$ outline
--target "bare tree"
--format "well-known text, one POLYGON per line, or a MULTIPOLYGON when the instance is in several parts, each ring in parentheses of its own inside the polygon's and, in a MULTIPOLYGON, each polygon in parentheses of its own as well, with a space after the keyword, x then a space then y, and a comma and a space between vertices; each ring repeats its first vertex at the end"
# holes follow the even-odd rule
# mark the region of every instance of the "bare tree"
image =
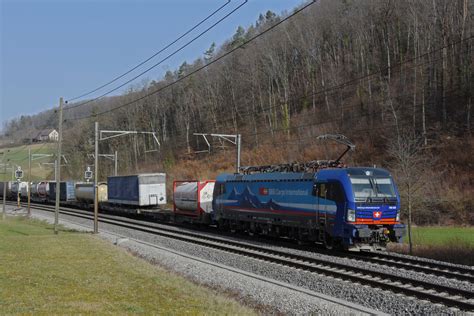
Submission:
POLYGON ((415 201, 417 192, 423 187, 425 174, 429 168, 430 162, 423 150, 423 140, 410 130, 406 130, 401 132, 398 136, 389 141, 388 153, 393 160, 393 164, 392 168, 402 195, 404 196, 407 203, 408 219, 408 227, 409 253, 412 254, 413 243, 412 242, 412 234, 411 230, 413 205, 415 201))

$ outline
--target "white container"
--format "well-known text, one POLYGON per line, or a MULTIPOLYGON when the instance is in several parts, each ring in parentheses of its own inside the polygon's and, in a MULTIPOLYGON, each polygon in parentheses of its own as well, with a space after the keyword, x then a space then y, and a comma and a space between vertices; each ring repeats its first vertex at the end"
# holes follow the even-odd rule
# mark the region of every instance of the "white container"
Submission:
POLYGON ((193 213, 197 216, 203 213, 209 214, 212 213, 212 205, 213 193, 215 182, 214 180, 208 180, 204 181, 175 181, 173 193, 174 209, 175 213, 180 213, 180 211, 185 211, 185 213, 193 213))
POLYGON ((112 176, 108 177, 107 189, 108 191, 108 203, 147 207, 151 207, 166 204, 166 173, 151 173, 149 174, 142 174, 126 176, 112 176))

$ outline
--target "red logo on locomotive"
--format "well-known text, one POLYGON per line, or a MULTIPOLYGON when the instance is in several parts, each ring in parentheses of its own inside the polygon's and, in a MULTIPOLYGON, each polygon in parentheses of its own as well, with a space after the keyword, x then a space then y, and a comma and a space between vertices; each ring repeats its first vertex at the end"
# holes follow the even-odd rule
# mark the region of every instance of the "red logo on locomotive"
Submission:
POLYGON ((377 211, 373 212, 373 218, 376 219, 380 219, 382 215, 382 212, 380 211, 377 211))
POLYGON ((262 195, 268 195, 268 189, 266 188, 259 188, 259 194, 262 195))

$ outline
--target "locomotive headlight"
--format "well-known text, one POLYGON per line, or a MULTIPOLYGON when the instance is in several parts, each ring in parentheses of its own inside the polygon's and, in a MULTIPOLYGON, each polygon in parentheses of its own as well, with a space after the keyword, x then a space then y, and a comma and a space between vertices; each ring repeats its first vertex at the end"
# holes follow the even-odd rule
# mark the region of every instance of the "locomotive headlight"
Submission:
POLYGON ((400 220, 400 210, 397 210, 396 219, 397 222, 401 221, 400 220))
POLYGON ((347 221, 350 222, 355 222, 356 218, 356 215, 355 210, 349 209, 347 211, 347 221))

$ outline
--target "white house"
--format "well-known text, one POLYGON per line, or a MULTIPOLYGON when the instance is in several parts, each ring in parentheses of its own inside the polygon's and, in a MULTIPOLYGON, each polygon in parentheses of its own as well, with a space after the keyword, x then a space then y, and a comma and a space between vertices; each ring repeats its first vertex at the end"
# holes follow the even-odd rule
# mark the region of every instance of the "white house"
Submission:
POLYGON ((58 141, 59 137, 59 133, 54 129, 49 129, 41 131, 37 138, 38 141, 58 141))

